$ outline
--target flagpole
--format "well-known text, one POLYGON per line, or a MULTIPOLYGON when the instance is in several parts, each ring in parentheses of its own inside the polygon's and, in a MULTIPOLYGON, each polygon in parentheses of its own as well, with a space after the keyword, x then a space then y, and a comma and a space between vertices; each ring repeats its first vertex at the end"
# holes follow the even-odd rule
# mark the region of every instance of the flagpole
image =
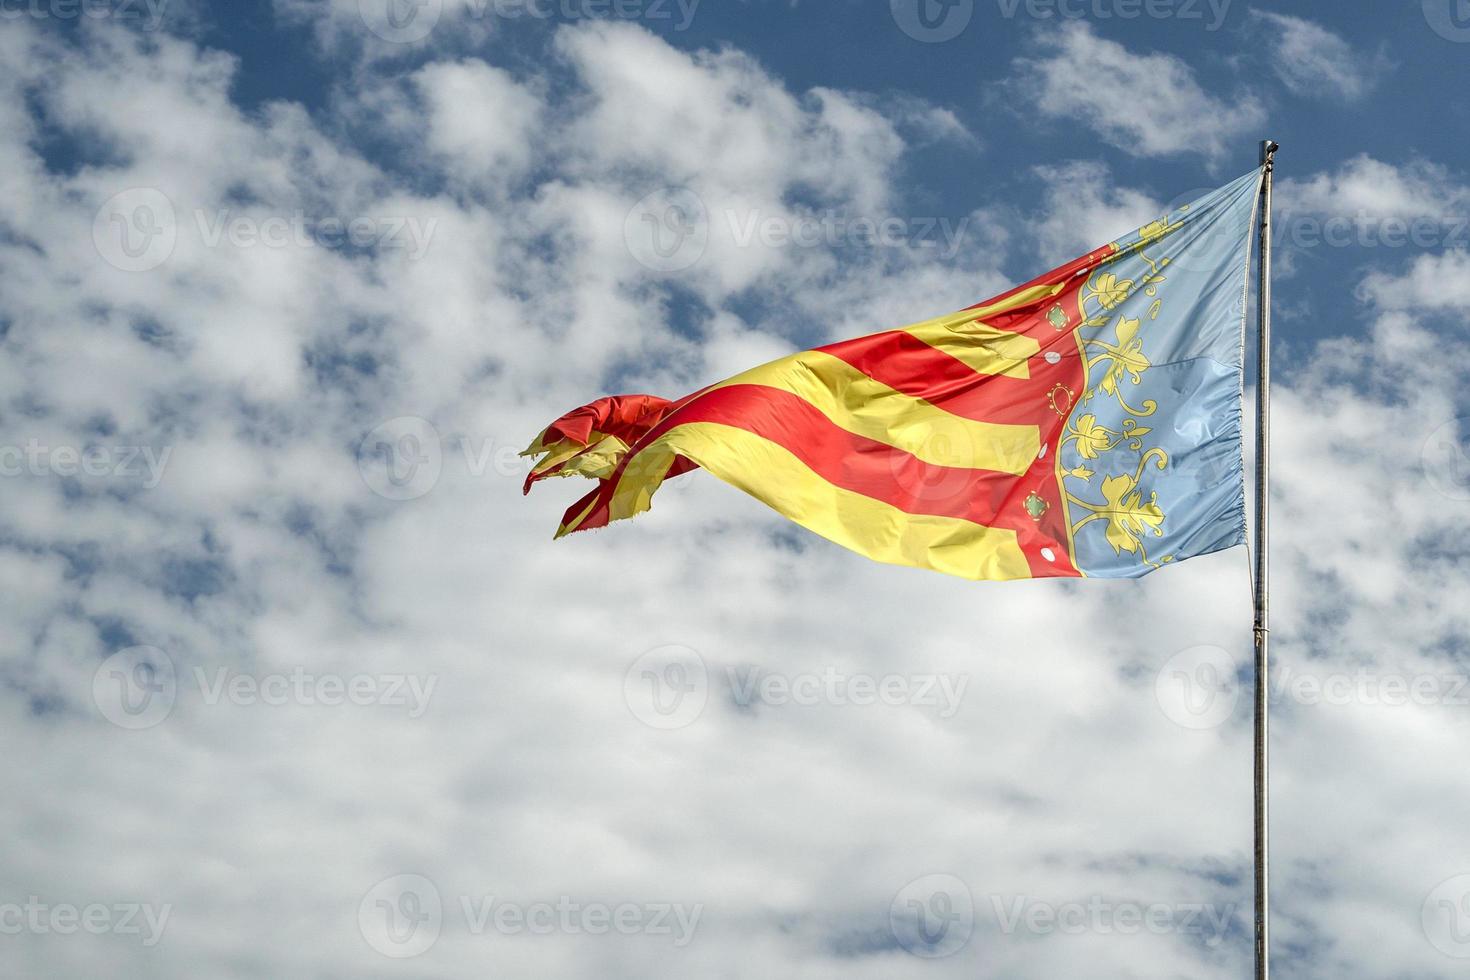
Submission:
POLYGON ((1269 757, 1268 726, 1269 692, 1268 629, 1268 563, 1270 428, 1269 384, 1270 372, 1272 180, 1277 143, 1267 139, 1260 144, 1260 163, 1263 169, 1261 210, 1258 303, 1259 338, 1258 343, 1255 548, 1253 633, 1255 654, 1254 748, 1254 846, 1255 980, 1269 980, 1269 757))

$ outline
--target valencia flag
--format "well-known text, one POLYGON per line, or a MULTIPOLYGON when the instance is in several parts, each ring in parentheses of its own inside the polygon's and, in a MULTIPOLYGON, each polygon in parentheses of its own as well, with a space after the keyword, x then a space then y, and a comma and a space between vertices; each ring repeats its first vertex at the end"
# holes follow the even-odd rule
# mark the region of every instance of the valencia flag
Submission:
POLYGON ((967 310, 790 355, 672 401, 644 394, 606 397, 556 419, 524 453, 536 458, 525 488, 546 477, 578 475, 596 480, 597 488, 568 509, 557 536, 595 528, 646 511, 663 479, 704 468, 808 529, 869 558, 981 580, 1051 577, 1135 577, 1172 562, 1245 543, 1241 402, 1247 280, 1261 173, 1253 172, 1114 242, 967 310))

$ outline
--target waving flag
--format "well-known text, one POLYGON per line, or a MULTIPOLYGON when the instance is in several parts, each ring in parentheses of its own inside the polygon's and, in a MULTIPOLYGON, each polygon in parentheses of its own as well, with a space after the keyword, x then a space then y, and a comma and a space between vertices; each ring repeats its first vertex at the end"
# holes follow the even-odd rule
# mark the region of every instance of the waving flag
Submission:
POLYGON ((965 311, 784 357, 672 402, 649 395, 610 396, 571 412, 550 425, 524 454, 538 457, 526 482, 573 474, 595 479, 599 486, 567 511, 557 536, 598 527, 646 511, 662 480, 700 467, 757 498, 798 524, 871 559, 985 580, 1050 577, 1137 577, 1166 564, 1245 543, 1241 402, 1247 274, 1261 175, 1257 170, 1111 244, 965 311))

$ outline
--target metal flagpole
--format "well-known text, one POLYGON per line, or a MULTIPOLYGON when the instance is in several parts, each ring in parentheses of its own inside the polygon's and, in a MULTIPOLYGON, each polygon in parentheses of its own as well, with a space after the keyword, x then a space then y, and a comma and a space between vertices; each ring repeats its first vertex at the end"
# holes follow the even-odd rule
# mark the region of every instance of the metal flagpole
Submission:
POLYGON ((1256 498, 1254 593, 1255 704, 1254 709, 1254 852, 1255 980, 1269 980, 1269 755, 1268 730, 1269 686, 1268 636, 1268 564, 1270 429, 1269 387, 1270 363, 1272 181, 1277 143, 1267 139, 1260 145, 1260 162, 1263 168, 1258 299, 1259 340, 1257 390, 1256 498))

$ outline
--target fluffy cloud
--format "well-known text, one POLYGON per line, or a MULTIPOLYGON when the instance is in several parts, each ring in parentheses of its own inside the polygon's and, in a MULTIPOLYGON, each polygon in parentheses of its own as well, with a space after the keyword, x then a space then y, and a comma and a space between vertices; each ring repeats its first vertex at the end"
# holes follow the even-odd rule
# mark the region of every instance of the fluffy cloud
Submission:
POLYGON ((1359 99, 1373 88, 1384 71, 1391 67, 1382 55, 1375 59, 1359 55, 1344 38, 1309 20, 1271 12, 1253 11, 1271 37, 1271 63, 1274 71, 1293 93, 1311 96, 1334 96, 1350 101, 1359 99))
MULTIPOLYGON (((933 108, 827 88, 797 93, 738 50, 681 52, 635 27, 589 24, 561 31, 538 74, 452 53, 398 73, 366 69, 320 119, 289 103, 243 113, 231 101, 232 60, 184 41, 94 28, 63 45, 20 23, 1 34, 3 105, 0 377, 6 504, 0 523, 0 727, 9 746, 0 903, 169 906, 161 938, 32 930, 2 937, 6 962, 23 975, 158 977, 495 972, 561 976, 750 974, 878 979, 917 968, 889 917, 935 873, 963 881, 974 904, 974 935, 934 975, 1239 977, 1249 960, 1249 729, 1243 699, 1215 727, 1189 728, 1159 700, 1175 654, 1205 644, 1243 665, 1249 648, 1245 555, 1218 554, 1134 583, 1037 583, 994 588, 868 564, 792 528, 716 480, 676 480, 644 520, 553 545, 548 539, 567 497, 554 486, 522 500, 516 450, 553 415, 613 383, 675 394, 806 341, 957 306, 1006 285, 994 259, 1004 233, 983 213, 950 257, 911 241, 875 251, 844 240, 797 247, 739 241, 722 215, 908 214, 899 168, 933 108), (479 928, 488 898, 512 905, 700 909, 691 942, 649 929, 629 935, 479 928), (674 276, 641 264, 627 237, 640 198, 690 188, 711 215, 706 253, 674 276), (699 652, 708 700, 686 727, 660 730, 638 658, 672 644, 699 652), (419 959, 396 963, 378 915, 415 911, 375 885, 401 873, 426 876, 444 903, 442 935, 419 959), (1024 916, 1054 908, 1108 917, 1155 905, 1198 917, 1169 931, 1040 930, 1024 916), (832 678, 894 678, 910 693, 895 703, 858 704, 850 689, 808 702, 749 684, 755 670, 800 688, 832 678), (178 691, 167 719, 130 731, 115 686, 154 684, 171 662, 178 691), (100 147, 97 158, 64 168, 37 152, 43 133, 100 147), (149 230, 174 232, 161 258, 136 209, 108 210, 114 194, 152 189, 149 230), (391 152, 369 159, 352 134, 384 119, 391 152), (363 679, 368 703, 335 703, 320 679, 363 679), (138 644, 158 650, 153 673, 108 658, 138 644), (378 444, 418 465, 388 479, 378 444), (108 465, 90 474, 54 451, 69 448, 108 465)), ((1446 676, 1462 670, 1465 506, 1431 454, 1466 381, 1464 342, 1423 322, 1417 267, 1371 280, 1372 333, 1329 342, 1286 371, 1277 391, 1276 651, 1289 676, 1446 676)), ((1462 837, 1464 712, 1442 704, 1315 704, 1288 691, 1278 712, 1276 833, 1282 976, 1443 973, 1417 918, 1428 891, 1470 862, 1462 837)), ((1154 192, 1108 186, 1102 167, 1083 161, 1040 171, 1046 183, 1081 188, 1086 235, 1103 241, 1159 209, 1154 192)), ((1066 252, 1069 232, 1056 220, 1016 248, 1066 252)), ((1403 185, 1439 194, 1430 168, 1403 185)), ((1322 176, 1335 196, 1359 178, 1322 176)), ((1451 255, 1425 275, 1459 273, 1451 255)))
POLYGON ((1413 259, 1406 273, 1401 276, 1379 270, 1371 271, 1362 285, 1361 294, 1383 308, 1393 310, 1442 311, 1463 313, 1470 310, 1470 254, 1462 249, 1438 254, 1420 255, 1413 259))
POLYGON ((1039 55, 1019 62, 1027 83, 1018 89, 1044 116, 1077 121, 1117 148, 1135 156, 1148 157, 1198 153, 1212 159, 1265 119, 1263 106, 1250 95, 1219 99, 1202 88, 1187 62, 1166 53, 1137 54, 1119 43, 1100 37, 1085 23, 1071 22, 1057 30, 1038 35, 1039 55))
MULTIPOLYGON (((1095 161, 1075 161, 1065 164, 1037 167, 1036 172, 1045 185, 1046 209, 1036 228, 1044 261, 1055 266, 1118 238, 1126 231, 1139 227, 1171 209, 1144 192, 1118 184, 1107 167, 1095 161)), ((1202 193, 1185 197, 1186 201, 1204 195, 1202 193)))
POLYGON ((1361 212, 1375 219, 1394 218, 1410 220, 1425 217, 1451 218, 1470 209, 1470 189, 1443 165, 1420 159, 1397 164, 1380 160, 1367 154, 1360 154, 1331 171, 1325 171, 1303 178, 1286 178, 1279 183, 1280 206, 1288 214, 1310 213, 1353 217, 1361 212))

